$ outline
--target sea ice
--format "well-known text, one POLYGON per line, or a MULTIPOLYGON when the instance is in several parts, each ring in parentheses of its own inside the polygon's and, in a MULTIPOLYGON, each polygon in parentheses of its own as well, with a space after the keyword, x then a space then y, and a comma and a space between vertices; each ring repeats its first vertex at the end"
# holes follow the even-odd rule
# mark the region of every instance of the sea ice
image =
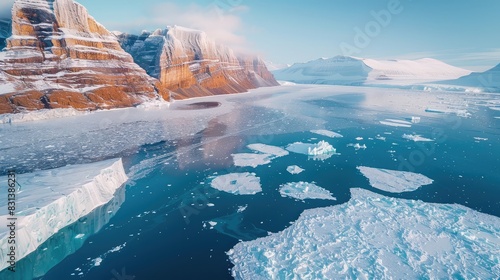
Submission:
POLYGON ((378 189, 389 192, 398 193, 404 192, 413 191, 425 185, 431 184, 433 180, 423 175, 411 172, 403 171, 399 171, 376 168, 373 168, 361 166, 356 168, 367 178, 368 178, 371 186, 378 189))
POLYGON ((305 170, 296 165, 291 165, 293 166, 288 166, 287 169, 288 172, 295 175, 296 174, 298 174, 304 171, 305 170))
POLYGON ((475 137, 473 138, 477 141, 487 141, 488 139, 489 138, 475 137))
POLYGON ((355 278, 372 279, 418 279, 422 278, 437 279, 448 278, 473 279, 491 279, 500 276, 500 219, 456 204, 441 204, 387 197, 360 189, 351 189, 351 199, 346 203, 329 207, 305 210, 293 224, 283 231, 250 241, 239 243, 227 252, 230 260, 234 265, 231 275, 236 279, 347 279, 355 278))
POLYGON ((286 196, 294 198, 299 200, 312 199, 317 199, 336 200, 329 191, 316 185, 315 183, 301 182, 291 182, 293 183, 288 183, 281 185, 279 190, 280 194, 284 197, 286 196))
MULTIPOLYGON (((123 168, 121 159, 113 159, 89 164, 75 165, 49 170, 39 171, 23 174, 17 174, 16 179, 22 187, 16 198, 17 234, 17 260, 21 259, 37 249, 43 242, 63 228, 73 223, 99 206, 103 205, 112 199, 117 189, 128 180, 123 168)), ((8 227, 0 227, 0 248, 8 248, 8 227)), ((0 254, 0 271, 7 266, 6 254, 0 254)), ((0 208, 7 208, 7 196, 0 196, 0 208)), ((2 215, 0 220, 3 224, 7 224, 8 215, 2 215)), ((0 177, 0 182, 7 182, 7 176, 0 177)))
POLYGON ((430 142, 434 141, 434 140, 422 137, 421 135, 413 134, 414 135, 408 134, 403 134, 402 138, 416 142, 430 142))
POLYGON ((367 148, 366 144, 361 145, 358 143, 354 144, 350 143, 352 144, 348 144, 347 146, 354 147, 355 150, 365 149, 367 148))
POLYGON ((324 160, 329 158, 336 153, 336 149, 326 141, 321 141, 316 144, 312 144, 297 142, 290 144, 286 147, 287 150, 292 152, 297 153, 303 154, 311 156, 315 159, 324 160))
POLYGON ((332 138, 341 138, 344 136, 340 134, 332 131, 326 130, 312 130, 309 132, 316 134, 326 136, 332 138))
POLYGON ((285 156, 289 154, 289 152, 279 147, 264 144, 256 143, 255 144, 251 144, 247 146, 250 149, 261 153, 266 154, 272 155, 276 157, 280 157, 285 156))
POLYGON ((250 195, 255 194, 262 191, 260 182, 260 178, 254 173, 244 172, 246 173, 232 173, 224 175, 219 176, 213 179, 211 183, 211 187, 221 191, 223 191, 237 195, 250 195))
POLYGON ((411 123, 409 122, 396 120, 388 119, 384 121, 379 121, 379 123, 384 125, 396 127, 405 127, 409 128, 411 127, 411 123))
POLYGON ((235 167, 236 166, 243 167, 247 167, 247 166, 255 168, 256 167, 260 165, 264 165, 270 163, 273 157, 272 155, 268 154, 264 154, 244 153, 240 153, 236 154, 232 154, 233 159, 235 167))

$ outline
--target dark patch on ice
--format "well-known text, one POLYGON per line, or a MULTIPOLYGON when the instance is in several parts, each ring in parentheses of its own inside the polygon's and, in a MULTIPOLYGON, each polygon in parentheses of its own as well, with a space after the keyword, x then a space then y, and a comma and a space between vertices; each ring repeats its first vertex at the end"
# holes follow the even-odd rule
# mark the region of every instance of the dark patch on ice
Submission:
POLYGON ((188 104, 183 104, 175 107, 174 109, 181 110, 195 110, 204 109, 215 108, 221 106, 221 103, 219 102, 198 102, 194 103, 188 104))

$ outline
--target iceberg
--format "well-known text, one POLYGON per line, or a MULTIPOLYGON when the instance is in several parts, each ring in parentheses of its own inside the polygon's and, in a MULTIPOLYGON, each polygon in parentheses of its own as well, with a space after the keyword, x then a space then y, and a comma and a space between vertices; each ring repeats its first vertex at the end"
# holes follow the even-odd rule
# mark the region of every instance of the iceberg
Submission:
POLYGON ((298 174, 304 171, 305 170, 296 165, 291 165, 293 166, 288 166, 287 169, 288 172, 295 175, 296 174, 298 174))
POLYGON ((434 141, 434 140, 422 137, 421 135, 413 134, 414 135, 408 134, 403 134, 402 138, 403 137, 405 139, 416 142, 430 142, 434 141))
POLYGON ((373 168, 361 166, 357 168, 365 177, 369 179, 370 185, 373 187, 384 191, 396 193, 407 192, 416 190, 422 186, 430 184, 434 181, 433 180, 421 174, 411 172, 390 170, 377 168, 373 168))
POLYGON ((500 275, 500 218, 475 211, 460 205, 428 203, 421 201, 386 197, 361 189, 351 189, 351 199, 346 203, 329 207, 305 210, 291 226, 280 232, 254 240, 239 243, 226 253, 233 264, 232 275, 235 279, 350 279, 354 278, 373 279, 440 279, 452 277, 462 279, 492 279, 500 275))
POLYGON ((261 192, 262 190, 260 182, 260 178, 254 173, 244 172, 246 173, 232 173, 215 177, 211 183, 211 187, 215 189, 237 195, 252 195, 261 192))
POLYGON ((288 145, 286 148, 289 151, 296 153, 308 155, 313 157, 313 159, 317 159, 324 160, 329 158, 336 153, 336 149, 326 141, 321 141, 316 144, 311 144, 299 142, 296 142, 288 145))
MULTIPOLYGON (((123 168, 121 159, 113 159, 89 164, 76 165, 24 174, 17 174, 16 180, 22 187, 16 197, 16 209, 17 227, 16 231, 17 257, 18 261, 37 249, 43 243, 60 230, 90 213, 95 209, 113 199, 115 193, 128 179, 123 168)), ((0 227, 0 248, 7 248, 9 233, 7 227, 0 227)), ((0 258, 0 271, 8 266, 6 254, 1 253, 0 258)), ((7 196, 0 196, 0 208, 7 209, 7 196)), ((0 219, 1 224, 7 224, 8 215, 2 215, 0 219)), ((7 176, 0 177, 0 181, 7 182, 7 176)))
POLYGON ((312 130, 309 132, 316 134, 326 136, 332 138, 341 138, 344 136, 340 134, 332 131, 326 130, 312 130))
POLYGON ((329 191, 323 188, 318 186, 314 183, 302 182, 294 182, 288 183, 281 185, 279 190, 280 194, 284 197, 288 196, 289 197, 297 199, 297 200, 314 199, 336 200, 329 191))

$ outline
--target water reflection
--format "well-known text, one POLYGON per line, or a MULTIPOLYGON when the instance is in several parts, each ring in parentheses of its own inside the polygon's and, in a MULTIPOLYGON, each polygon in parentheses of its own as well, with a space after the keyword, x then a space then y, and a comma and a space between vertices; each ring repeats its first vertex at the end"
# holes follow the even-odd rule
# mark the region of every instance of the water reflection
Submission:
POLYGON ((38 247, 38 249, 16 263, 16 273, 6 270, 0 271, 0 279, 7 280, 14 280, 35 279, 41 277, 68 256, 74 253, 83 246, 88 238, 99 231, 106 225, 119 209, 125 200, 125 186, 117 190, 113 199, 106 204, 97 208, 88 215, 83 217, 76 222, 64 228, 59 231, 38 247))

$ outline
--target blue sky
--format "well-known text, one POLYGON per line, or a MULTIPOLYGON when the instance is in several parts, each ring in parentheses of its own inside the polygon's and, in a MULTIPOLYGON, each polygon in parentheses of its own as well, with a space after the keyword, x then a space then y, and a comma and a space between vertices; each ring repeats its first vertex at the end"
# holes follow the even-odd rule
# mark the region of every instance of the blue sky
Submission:
POLYGON ((500 36, 498 32, 500 25, 500 1, 496 0, 469 1, 461 0, 321 0, 314 1, 284 0, 267 1, 249 0, 199 0, 195 1, 177 0, 172 1, 158 0, 126 1, 120 0, 78 0, 87 7, 92 15, 109 29, 130 32, 139 32, 143 29, 149 30, 175 24, 204 30, 212 37, 237 49, 259 53, 267 60, 277 63, 287 63, 302 62, 319 58, 345 54, 361 57, 394 59, 431 57, 442 60, 453 65, 479 71, 488 69, 500 62, 500 36), (375 14, 380 15, 378 22, 375 14))

